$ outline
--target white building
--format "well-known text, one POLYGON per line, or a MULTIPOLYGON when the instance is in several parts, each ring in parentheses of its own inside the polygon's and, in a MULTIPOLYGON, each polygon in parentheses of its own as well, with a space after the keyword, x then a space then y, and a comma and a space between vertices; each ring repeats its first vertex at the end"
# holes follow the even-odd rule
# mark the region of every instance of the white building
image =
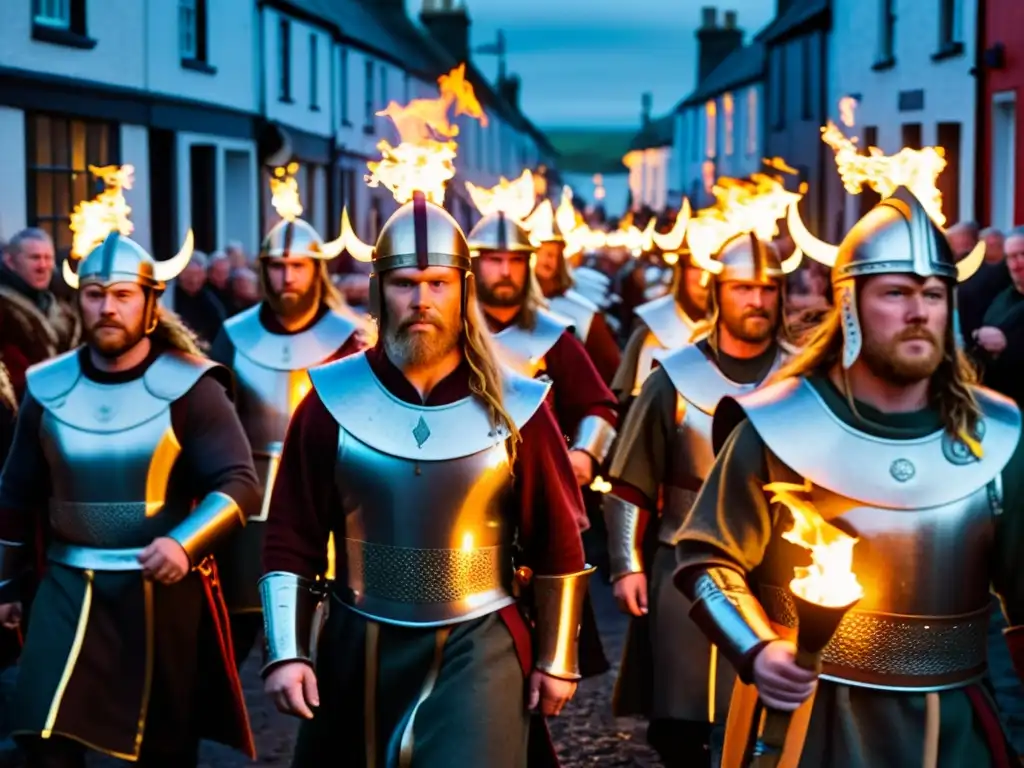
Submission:
MULTIPOLYGON (((6 0, 0 7, 0 144, 4 149, 4 182, 0 187, 0 237, 32 224, 51 231, 61 251, 70 247, 69 216, 75 204, 99 190, 88 172, 89 165, 130 164, 135 167, 135 187, 126 193, 139 242, 161 257, 173 254, 190 226, 201 250, 212 251, 236 239, 252 254, 272 219, 267 168, 297 159, 305 216, 327 237, 337 233, 342 205, 350 206, 359 235, 371 241, 394 204, 387 190, 369 190, 362 180, 382 138, 398 141, 388 120, 374 115, 389 102, 437 96, 437 78, 468 57, 468 20, 466 8, 447 0, 437 8, 428 0, 422 18, 430 34, 407 17, 402 0, 216 0, 6 0)), ((449 206, 466 225, 473 219, 463 181, 496 184, 499 175, 516 176, 525 168, 553 167, 554 153, 544 137, 518 110, 518 80, 510 78, 493 89, 469 62, 468 73, 490 120, 487 129, 461 119, 459 177, 450 184, 449 206)))
POLYGON ((759 42, 752 42, 733 51, 698 85, 695 91, 678 105, 675 111, 673 185, 689 198, 694 207, 704 207, 713 203, 712 186, 720 177, 744 178, 763 170, 764 146, 762 123, 764 48, 759 42))
POLYGON ((682 196, 670 189, 670 169, 673 164, 673 142, 674 118, 671 114, 653 120, 651 116, 651 94, 643 94, 641 128, 632 141, 629 150, 622 160, 623 164, 628 170, 629 201, 631 210, 638 212, 646 208, 658 213, 665 211, 667 207, 679 207, 682 196))
POLYGON ((0 187, 0 220, 6 236, 31 223, 50 232, 61 250, 70 247, 69 216, 76 202, 98 191, 89 165, 130 164, 135 167, 135 185, 126 195, 136 227, 135 239, 161 256, 175 252, 189 226, 194 228, 199 248, 209 249, 234 238, 253 248, 259 234, 256 207, 257 150, 254 132, 256 55, 252 0, 54 0, 8 0, 0 8, 0 145, 4 148, 4 182, 0 187))
MULTIPOLYGON (((892 155, 904 147, 943 146, 948 164, 938 179, 947 225, 975 218, 975 112, 977 81, 972 73, 975 63, 977 4, 963 0, 927 3, 920 0, 832 0, 832 38, 829 47, 829 98, 833 120, 839 124, 838 102, 845 97, 856 99, 855 126, 843 128, 848 136, 858 136, 860 147, 875 146, 892 155)), ((860 199, 848 199, 843 221, 848 229, 877 196, 861 194, 860 199)))

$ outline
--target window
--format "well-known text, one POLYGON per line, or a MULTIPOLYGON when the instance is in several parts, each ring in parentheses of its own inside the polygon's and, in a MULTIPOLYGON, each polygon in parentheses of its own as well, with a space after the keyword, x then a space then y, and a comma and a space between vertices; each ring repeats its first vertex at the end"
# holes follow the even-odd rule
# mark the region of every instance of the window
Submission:
POLYGON ((97 180, 88 170, 89 165, 105 166, 119 163, 118 128, 116 124, 29 113, 26 117, 28 223, 50 233, 59 252, 66 255, 71 246, 70 214, 79 202, 90 199, 103 189, 102 181, 97 180))
POLYGON ((717 142, 717 106, 714 100, 709 100, 705 106, 705 153, 708 158, 712 158, 716 156, 717 142))
POLYGON ((279 91, 279 100, 283 102, 292 102, 291 91, 291 28, 289 19, 279 19, 278 34, 279 71, 280 76, 279 91))
POLYGON ((811 120, 813 111, 812 96, 812 39, 810 35, 805 35, 801 41, 801 120, 811 120))
POLYGON ((724 129, 724 138, 725 152, 726 156, 732 156, 734 152, 734 100, 731 93, 725 93, 723 97, 724 129))
POLYGON ((939 45, 938 56, 944 56, 954 55, 963 52, 963 44, 961 40, 962 30, 960 29, 961 7, 959 0, 939 0, 939 45))
POLYGON ((33 0, 33 20, 35 24, 66 30, 71 30, 71 10, 72 0, 33 0))
POLYGON ((895 8, 895 0, 881 0, 880 15, 879 48, 876 67, 887 67, 893 65, 895 58, 895 25, 896 21, 895 8))
POLYGON ((207 43, 208 39, 207 16, 207 5, 206 0, 179 0, 179 43, 181 60, 187 62, 207 62, 207 43))
POLYGON ((759 125, 758 96, 756 88, 752 86, 748 89, 747 96, 747 113, 746 136, 746 152, 749 157, 758 154, 758 129, 759 125))
POLYGON ((388 90, 388 70, 386 65, 382 64, 380 68, 380 109, 382 110, 387 107, 389 95, 388 90))
POLYGON ((340 48, 340 70, 339 74, 340 86, 340 111, 342 126, 351 126, 349 112, 349 51, 347 47, 340 48))
POLYGON ((772 52, 772 61, 770 67, 770 90, 772 115, 771 120, 772 128, 777 131, 785 129, 787 96, 786 89, 786 49, 782 46, 777 46, 772 52))
MULTIPOLYGON (((857 200, 859 207, 858 216, 862 217, 868 213, 881 199, 880 195, 873 189, 869 185, 865 185, 861 193, 857 196, 857 200)), ((863 140, 860 147, 860 152, 865 155, 869 154, 870 149, 878 146, 879 140, 877 126, 865 126, 863 134, 863 140)))
POLYGON ((702 119, 701 110, 697 108, 691 108, 689 118, 690 122, 691 152, 691 161, 698 161, 700 158, 700 143, 699 136, 700 122, 702 119))
POLYGON ((922 125, 919 123, 910 123, 901 125, 901 139, 903 147, 916 150, 920 150, 922 146, 922 125))
POLYGON ((311 110, 316 111, 320 110, 318 98, 319 88, 318 76, 319 72, 318 61, 318 45, 319 39, 316 33, 310 33, 309 40, 310 62, 310 73, 309 77, 310 87, 309 101, 311 110))
POLYGON ((373 61, 368 59, 365 63, 365 87, 364 116, 364 131, 368 133, 372 133, 374 129, 374 100, 375 96, 374 89, 374 78, 376 69, 373 61))

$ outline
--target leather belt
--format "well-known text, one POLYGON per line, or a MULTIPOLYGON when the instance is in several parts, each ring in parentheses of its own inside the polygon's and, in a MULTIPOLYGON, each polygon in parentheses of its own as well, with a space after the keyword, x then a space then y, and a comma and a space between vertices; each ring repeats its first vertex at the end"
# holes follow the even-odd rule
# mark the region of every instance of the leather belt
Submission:
POLYGON ((48 547, 47 556, 49 561, 80 570, 109 571, 142 571, 142 564, 137 560, 144 548, 117 549, 106 549, 75 545, 61 542, 54 542, 48 547))

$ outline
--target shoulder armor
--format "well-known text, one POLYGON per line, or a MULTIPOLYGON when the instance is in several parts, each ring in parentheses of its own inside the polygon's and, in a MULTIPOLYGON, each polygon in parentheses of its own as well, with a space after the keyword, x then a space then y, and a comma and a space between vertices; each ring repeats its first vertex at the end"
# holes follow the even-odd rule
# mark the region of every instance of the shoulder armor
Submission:
POLYGON ((560 296, 554 296, 548 300, 552 311, 566 318, 570 321, 576 332, 577 337, 583 342, 587 339, 594 316, 600 310, 593 303, 575 291, 571 290, 560 296))
POLYGON ((261 323, 259 317, 261 305, 257 305, 236 315, 225 322, 224 329, 237 352, 261 367, 277 370, 304 370, 323 362, 337 351, 358 327, 354 321, 338 312, 330 310, 315 324, 303 332, 287 335, 270 333, 261 323))
POLYGON ((231 379, 229 371, 223 366, 208 359, 177 351, 169 351, 160 355, 145 372, 143 379, 147 389, 153 396, 172 403, 185 395, 206 373, 213 372, 226 388, 231 392, 231 379))
POLYGON ((34 399, 42 405, 46 405, 61 399, 71 391, 82 375, 79 359, 80 347, 51 359, 29 367, 26 373, 26 381, 27 389, 34 399))
MULTIPOLYGON (((443 406, 424 406, 407 403, 393 396, 374 375, 364 351, 310 370, 309 375, 314 388, 327 409, 343 430, 370 447, 393 456, 428 461, 440 461, 468 456, 483 451, 504 440, 509 435, 494 430, 488 409, 474 396, 443 406)), ((504 407, 518 427, 522 426, 534 414, 546 397, 549 385, 506 371, 504 375, 504 407)))
POLYGON ((495 339, 509 358, 507 362, 512 365, 522 361, 538 361, 543 359, 566 330, 573 328, 568 321, 544 309, 538 309, 536 313, 536 322, 533 330, 528 330, 514 324, 494 335, 495 339))
MULTIPOLYGON (((980 388, 975 390, 983 415, 980 423, 982 456, 977 459, 962 442, 951 438, 944 430, 916 440, 883 439, 852 428, 837 418, 806 378, 790 378, 733 400, 770 450, 792 470, 818 486, 866 504, 894 509, 920 509, 951 503, 972 494, 997 477, 1012 456, 1021 435, 1021 417, 1018 408, 1001 396, 980 388)), ((724 403, 718 409, 734 421, 738 414, 724 403)))
POLYGON ((665 371, 679 395, 688 402, 706 414, 713 415, 720 400, 726 396, 736 396, 752 390, 756 385, 739 384, 727 378, 718 366, 711 360, 694 344, 674 351, 660 358, 660 365, 665 371))
POLYGON ((695 324, 691 319, 686 316, 676 301, 674 295, 667 295, 641 305, 634 310, 635 314, 643 321, 662 348, 673 350, 690 344, 695 324))

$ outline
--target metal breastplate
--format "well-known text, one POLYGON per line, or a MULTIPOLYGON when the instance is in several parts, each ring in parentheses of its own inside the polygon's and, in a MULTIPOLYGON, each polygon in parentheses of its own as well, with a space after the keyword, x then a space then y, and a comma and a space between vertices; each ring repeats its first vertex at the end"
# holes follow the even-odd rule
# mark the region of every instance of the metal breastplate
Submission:
POLYGON ((551 311, 566 318, 573 326, 576 336, 582 343, 586 343, 594 316, 600 310, 592 302, 574 290, 570 289, 561 295, 552 297, 548 299, 551 311))
MULTIPOLYGON (((984 674, 990 606, 989 578, 995 515, 1001 502, 1000 473, 1012 454, 1020 436, 1020 413, 1008 400, 982 389, 975 392, 983 413, 982 459, 976 459, 964 445, 943 432, 913 440, 884 440, 853 429, 839 420, 805 379, 791 379, 761 390, 738 401, 768 449, 770 479, 776 481, 812 483, 810 493, 802 494, 823 517, 860 538, 854 549, 853 570, 864 589, 864 597, 845 618, 824 652, 824 677, 847 684, 898 690, 937 690, 967 685, 984 674)), ((790 516, 775 507, 776 532, 753 579, 769 617, 780 625, 796 625, 789 588, 794 566, 808 564, 807 551, 783 540, 779 534, 790 527, 790 516)))
POLYGON ((563 319, 543 309, 538 309, 536 313, 536 321, 533 329, 526 329, 514 324, 493 335, 501 361, 506 365, 524 376, 533 377, 545 369, 545 357, 564 332, 572 327, 567 319, 563 319))
POLYGON ((291 416, 311 387, 307 371, 336 353, 356 329, 355 322, 335 312, 329 312, 310 328, 297 334, 275 334, 268 332, 259 319, 260 306, 257 305, 229 319, 223 327, 234 348, 232 364, 236 380, 238 412, 252 448, 255 467, 263 488, 263 500, 259 513, 249 519, 265 520, 287 429, 291 416))
POLYGON ((653 369, 655 361, 667 351, 673 351, 693 344, 692 336, 696 324, 687 317, 673 296, 665 296, 637 307, 634 312, 644 323, 649 331, 640 351, 636 369, 636 378, 634 384, 634 395, 639 394, 643 384, 653 369))
POLYGON ((177 353, 165 353, 153 362, 142 377, 122 384, 99 384, 83 376, 76 350, 30 370, 27 388, 44 410, 39 434, 51 477, 50 526, 56 542, 103 548, 127 548, 145 546, 158 536, 165 535, 188 514, 190 500, 168 505, 168 481, 182 449, 172 427, 170 405, 189 391, 203 374, 216 365, 210 361, 177 353))
MULTIPOLYGON (((673 546, 677 543, 687 516, 701 486, 712 468, 715 458, 712 441, 712 426, 714 413, 719 401, 726 396, 736 397, 754 391, 761 383, 739 384, 726 377, 719 367, 694 344, 667 354, 660 362, 677 391, 676 428, 673 440, 671 476, 673 481, 667 485, 659 531, 659 541, 673 546)), ((785 352, 780 348, 774 364, 765 378, 769 378, 785 359, 785 352)))
MULTIPOLYGON (((311 371, 313 386, 340 427, 336 476, 344 514, 344 531, 335 531, 336 540, 345 542, 345 587, 338 591, 351 608, 378 621, 409 626, 434 626, 464 621, 493 612, 512 603, 511 500, 512 480, 504 433, 493 430, 487 410, 473 396, 442 407, 415 406, 396 399, 377 379, 362 353, 311 371)), ((527 422, 547 395, 548 384, 506 372, 503 404, 518 427, 527 422)))

